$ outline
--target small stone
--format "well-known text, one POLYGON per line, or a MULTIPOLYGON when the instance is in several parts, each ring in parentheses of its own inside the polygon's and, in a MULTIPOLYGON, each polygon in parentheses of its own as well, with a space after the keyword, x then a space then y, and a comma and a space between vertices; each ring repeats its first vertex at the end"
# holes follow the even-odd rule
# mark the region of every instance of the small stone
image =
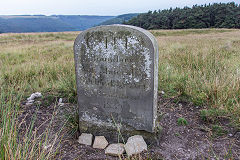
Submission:
POLYGON ((42 96, 43 95, 39 92, 38 92, 31 94, 32 95, 28 98, 27 99, 28 101, 33 100, 36 98, 38 98, 42 96))
POLYGON ((129 137, 127 142, 124 147, 125 147, 126 152, 128 156, 133 156, 131 155, 139 154, 144 151, 147 151, 147 145, 146 143, 141 135, 134 135, 136 136, 129 137))
POLYGON ((43 149, 46 150, 52 146, 50 143, 49 145, 45 146, 43 146, 43 149))
POLYGON ((34 100, 28 100, 26 103, 26 105, 32 105, 34 102, 34 100))
POLYGON ((62 103, 63 101, 63 99, 61 98, 59 98, 59 103, 62 103))
POLYGON ((105 149, 107 147, 108 143, 108 142, 104 136, 96 136, 94 141, 93 148, 101 149, 105 149))
POLYGON ((124 144, 120 143, 116 143, 118 144, 110 144, 105 150, 105 154, 107 154, 113 156, 118 156, 123 154, 125 150, 124 148, 124 144))
POLYGON ((34 103, 34 100, 30 100, 26 103, 34 103))
POLYGON ((58 106, 62 107, 63 105, 64 107, 63 99, 61 98, 59 98, 58 106))
POLYGON ((24 105, 29 106, 34 104, 32 103, 30 103, 28 102, 24 105))
POLYGON ((78 141, 80 144, 89 145, 89 146, 93 144, 92 143, 93 136, 94 135, 86 133, 82 133, 81 136, 80 135, 78 141))

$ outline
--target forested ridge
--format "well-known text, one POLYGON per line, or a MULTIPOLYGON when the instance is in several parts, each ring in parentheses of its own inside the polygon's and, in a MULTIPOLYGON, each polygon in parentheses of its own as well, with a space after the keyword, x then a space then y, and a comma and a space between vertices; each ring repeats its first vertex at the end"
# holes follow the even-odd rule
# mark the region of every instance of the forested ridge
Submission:
POLYGON ((143 13, 133 18, 127 22, 124 23, 130 25, 138 26, 145 29, 177 29, 200 28, 240 28, 240 5, 233 2, 229 3, 219 3, 200 5, 195 5, 191 7, 177 8, 173 9, 173 8, 155 11, 150 11, 147 13, 143 13))

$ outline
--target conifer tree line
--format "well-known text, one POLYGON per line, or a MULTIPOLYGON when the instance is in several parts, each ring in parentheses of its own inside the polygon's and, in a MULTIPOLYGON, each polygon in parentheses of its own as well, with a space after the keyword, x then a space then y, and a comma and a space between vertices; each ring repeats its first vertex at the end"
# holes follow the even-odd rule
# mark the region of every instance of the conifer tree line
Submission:
POLYGON ((143 13, 124 23, 127 24, 137 26, 146 29, 177 29, 200 28, 240 28, 240 5, 233 2, 229 3, 219 3, 200 5, 195 5, 192 7, 177 8, 173 9, 173 8, 162 10, 154 11, 150 11, 147 13, 143 13))

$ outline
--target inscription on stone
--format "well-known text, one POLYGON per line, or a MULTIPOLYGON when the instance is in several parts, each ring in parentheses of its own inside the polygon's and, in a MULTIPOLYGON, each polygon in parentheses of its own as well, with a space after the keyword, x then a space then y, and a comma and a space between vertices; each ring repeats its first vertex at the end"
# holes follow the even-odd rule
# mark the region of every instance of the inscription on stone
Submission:
POLYGON ((77 87, 78 100, 80 123, 83 122, 100 126, 114 126, 114 120, 121 123, 123 125, 130 126, 138 130, 145 130, 151 132, 154 130, 156 117, 158 65, 158 48, 156 40, 149 32, 137 27, 122 25, 113 25, 109 26, 101 26, 89 29, 79 34, 75 41, 74 46, 75 64, 77 87))

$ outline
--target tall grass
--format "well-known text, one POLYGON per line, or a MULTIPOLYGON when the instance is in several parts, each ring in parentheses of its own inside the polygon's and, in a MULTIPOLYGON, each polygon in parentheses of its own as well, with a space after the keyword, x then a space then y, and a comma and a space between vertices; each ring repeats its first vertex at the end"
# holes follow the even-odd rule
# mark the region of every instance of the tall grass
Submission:
POLYGON ((20 100, 21 96, 10 96, 13 94, 13 90, 7 91, 6 92, 5 88, 1 87, 0 104, 1 113, 0 111, 1 122, 0 133, 1 146, 0 151, 1 159, 7 159, 11 156, 14 155, 16 150, 15 150, 17 143, 17 133, 16 128, 17 118, 17 114, 15 111, 18 107, 18 103, 20 100))
POLYGON ((9 87, 3 86, 1 87, 0 106, 0 115, 1 119, 0 124, 0 159, 5 160, 42 160, 53 159, 57 152, 59 146, 59 142, 61 138, 60 133, 64 126, 60 127, 60 129, 54 133, 54 137, 49 134, 51 130, 51 125, 55 115, 53 115, 49 124, 47 128, 40 134, 38 132, 38 127, 34 127, 36 120, 36 113, 32 115, 32 118, 29 125, 24 124, 25 119, 18 119, 18 115, 21 110, 20 107, 20 103, 23 98, 24 90, 15 92, 14 86, 9 87), (23 132, 20 133, 20 128, 23 132))
POLYGON ((239 96, 240 94, 240 51, 240 44, 239 46, 240 38, 240 31, 236 30, 231 32, 221 32, 217 34, 207 34, 208 32, 204 34, 195 34, 179 36, 158 37, 160 50, 159 65, 159 89, 165 91, 168 96, 177 96, 186 100, 189 100, 193 102, 197 105, 207 105, 210 109, 221 110, 225 112, 225 116, 231 118, 235 125, 239 126, 240 122, 240 108, 239 104, 240 100, 239 96))
MULTIPOLYGON (((53 95, 66 97, 70 102, 74 102, 76 97, 76 90, 74 66, 73 53, 73 42, 78 33, 76 32, 67 32, 65 33, 6 34, 0 34, 0 84, 1 88, 0 103, 0 115, 1 119, 0 132, 0 147, 1 159, 51 159, 54 154, 52 150, 44 150, 44 144, 48 144, 46 139, 41 139, 33 129, 34 119, 28 129, 27 133, 20 140, 18 129, 21 124, 18 120, 20 102, 32 93, 37 91, 45 94, 43 95, 53 95)), ((168 97, 175 96, 188 101, 191 101, 197 105, 203 105, 207 106, 204 115, 209 115, 207 110, 211 110, 211 117, 218 117, 219 115, 229 117, 236 126, 240 125, 240 55, 240 30, 222 30, 208 29, 206 30, 186 30, 168 31, 164 30, 152 31, 158 40, 159 46, 159 89, 164 91, 168 97)))
POLYGON ((74 95, 76 93, 69 93, 67 89, 61 86, 65 83, 72 86, 68 88, 70 92, 77 92, 74 90, 75 86, 75 78, 72 46, 73 48, 73 41, 76 35, 71 33, 72 34, 62 33, 50 33, 42 34, 36 34, 30 35, 26 34, 19 34, 22 44, 19 45, 15 38, 17 35, 15 34, 7 36, 3 36, 4 39, 8 39, 7 44, 2 44, 0 50, 0 54, 1 74, 1 78, 0 83, 5 85, 9 85, 14 84, 18 86, 23 83, 26 84, 26 92, 28 95, 35 91, 39 91, 42 92, 47 91, 52 92, 63 91, 60 93, 64 93, 68 92, 70 95, 74 95), (33 41, 29 41, 30 38, 33 41))
MULTIPOLYGON (((5 34, 0 36, 0 93, 0 120, 0 159, 18 160, 23 159, 52 159, 55 154, 57 140, 48 138, 49 131, 48 127, 40 136, 34 126, 36 119, 34 115, 32 116, 32 120, 29 126, 27 126, 25 134, 20 135, 19 130, 22 126, 22 122, 19 122, 18 115, 20 111, 20 104, 27 96, 36 91, 66 96, 73 101, 75 100, 75 80, 73 59, 72 44, 76 34, 54 33, 43 33, 39 34, 5 34), (45 147, 51 142, 51 147, 45 147)), ((58 134, 60 133, 56 133, 56 138, 59 139, 58 134)))

